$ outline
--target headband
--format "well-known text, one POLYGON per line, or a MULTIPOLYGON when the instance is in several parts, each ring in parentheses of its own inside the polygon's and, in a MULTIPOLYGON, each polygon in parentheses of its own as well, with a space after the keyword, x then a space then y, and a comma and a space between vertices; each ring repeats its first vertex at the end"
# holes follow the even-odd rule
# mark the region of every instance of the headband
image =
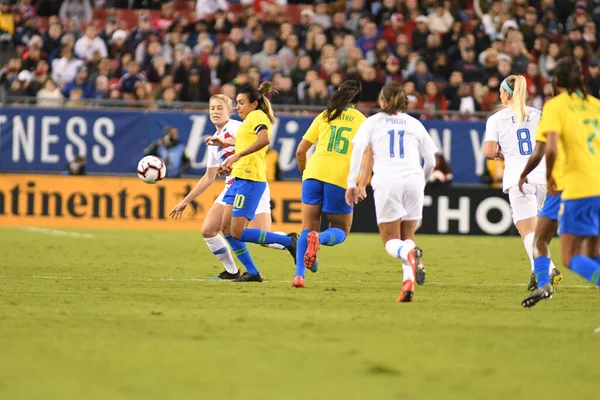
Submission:
POLYGON ((501 84, 501 87, 505 89, 505 91, 507 91, 511 96, 513 93, 513 89, 510 88, 507 82, 507 79, 504 79, 501 84))

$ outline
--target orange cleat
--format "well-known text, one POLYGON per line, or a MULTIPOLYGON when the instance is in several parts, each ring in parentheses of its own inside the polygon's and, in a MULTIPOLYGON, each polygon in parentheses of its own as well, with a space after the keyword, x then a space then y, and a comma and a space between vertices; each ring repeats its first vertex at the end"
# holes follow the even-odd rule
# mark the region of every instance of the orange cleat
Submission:
POLYGON ((416 277, 417 271, 417 265, 418 261, 415 253, 415 249, 413 249, 408 253, 407 260, 411 266, 411 267, 413 271, 413 277, 416 277))
POLYGON ((398 298, 397 297, 397 302, 412 302, 412 300, 414 296, 414 281, 410 280, 405 280, 407 281, 404 281, 402 286, 402 290, 398 298))
POLYGON ((297 288, 304 288, 305 284, 304 283, 304 278, 303 278, 299 275, 297 276, 295 276, 292 282, 292 287, 297 288))
POLYGON ((312 269, 317 261, 317 254, 320 248, 319 233, 315 231, 311 231, 308 235, 307 239, 308 243, 307 249, 304 258, 304 263, 306 268, 312 269))

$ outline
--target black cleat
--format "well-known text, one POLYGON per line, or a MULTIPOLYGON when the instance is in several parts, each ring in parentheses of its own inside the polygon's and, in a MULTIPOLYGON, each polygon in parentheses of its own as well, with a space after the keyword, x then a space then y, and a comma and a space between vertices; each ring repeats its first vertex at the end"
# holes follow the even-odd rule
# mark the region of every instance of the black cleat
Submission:
POLYGON ((415 280, 418 285, 421 285, 425 283, 426 276, 426 272, 422 261, 423 251, 420 247, 415 247, 414 252, 416 260, 416 266, 417 264, 415 280))
POLYGON ((299 235, 297 233, 293 232, 286 235, 291 238, 291 242, 287 249, 290 253, 292 256, 294 260, 294 265, 296 265, 296 264, 297 243, 299 235))
POLYGON ((256 274, 250 274, 246 272, 237 278, 232 280, 232 282, 263 282, 263 278, 260 272, 256 274))
POLYGON ((530 308, 536 305, 540 301, 544 299, 548 299, 552 297, 553 289, 551 284, 547 284, 543 286, 534 290, 533 293, 522 302, 522 306, 526 308, 530 308))
POLYGON ((532 273, 530 277, 530 280, 527 289, 529 291, 533 291, 537 289, 537 281, 536 277, 534 273, 532 273))
POLYGON ((218 276, 214 277, 217 279, 226 280, 231 280, 236 279, 240 277, 240 274, 239 269, 237 273, 233 274, 225 270, 226 271, 221 272, 218 276))
POLYGON ((553 292, 557 292, 557 288, 559 284, 563 277, 562 273, 556 268, 554 268, 551 273, 550 276, 550 282, 553 289, 553 292))

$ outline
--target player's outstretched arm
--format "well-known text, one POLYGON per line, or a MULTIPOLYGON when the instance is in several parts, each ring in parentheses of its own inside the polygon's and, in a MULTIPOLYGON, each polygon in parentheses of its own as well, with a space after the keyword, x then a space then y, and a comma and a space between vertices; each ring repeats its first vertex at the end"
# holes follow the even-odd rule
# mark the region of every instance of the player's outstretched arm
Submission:
POLYGON ((525 167, 520 176, 518 185, 521 192, 524 193, 523 189, 523 185, 527 182, 527 177, 540 163, 543 158, 545 153, 546 143, 544 142, 536 141, 536 145, 534 151, 530 156, 525 167))
POLYGON ((170 213, 171 219, 180 219, 182 216, 183 211, 184 211, 188 204, 202 194, 215 180, 217 173, 217 168, 207 168, 205 174, 200 178, 195 186, 186 197, 175 206, 170 213))

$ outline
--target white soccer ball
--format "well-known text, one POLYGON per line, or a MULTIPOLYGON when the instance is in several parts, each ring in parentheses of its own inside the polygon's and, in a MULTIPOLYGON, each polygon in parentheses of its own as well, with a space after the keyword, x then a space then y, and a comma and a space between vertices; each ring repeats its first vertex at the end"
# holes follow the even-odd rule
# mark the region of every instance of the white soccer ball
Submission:
POLYGON ((161 180, 165 177, 166 173, 166 167, 164 162, 161 158, 154 156, 150 155, 146 156, 139 161, 137 169, 137 173, 139 178, 146 183, 150 184, 154 184, 161 180))

